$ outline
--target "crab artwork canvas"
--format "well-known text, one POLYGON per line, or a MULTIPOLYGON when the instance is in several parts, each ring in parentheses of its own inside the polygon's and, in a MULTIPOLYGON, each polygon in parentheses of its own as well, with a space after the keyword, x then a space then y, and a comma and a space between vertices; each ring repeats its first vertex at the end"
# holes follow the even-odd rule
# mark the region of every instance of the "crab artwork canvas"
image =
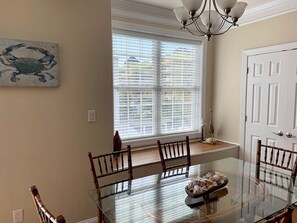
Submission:
POLYGON ((58 59, 58 44, 54 43, 46 43, 42 42, 26 41, 6 39, 0 39, 0 86, 13 86, 36 87, 55 87, 59 85, 59 79, 58 70, 59 66, 58 59))

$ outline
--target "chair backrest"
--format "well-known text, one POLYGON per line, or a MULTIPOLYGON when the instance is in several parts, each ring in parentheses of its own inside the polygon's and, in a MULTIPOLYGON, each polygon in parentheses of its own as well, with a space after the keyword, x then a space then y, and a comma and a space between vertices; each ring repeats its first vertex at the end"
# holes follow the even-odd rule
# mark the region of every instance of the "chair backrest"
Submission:
POLYGON ((66 223, 66 221, 63 215, 58 215, 60 216, 54 217, 51 213, 45 206, 42 201, 37 188, 36 186, 32 186, 29 190, 30 192, 34 203, 41 223, 66 223))
MULTIPOLYGON (((92 173, 95 186, 96 189, 100 189, 108 186, 115 185, 121 185, 118 187, 116 187, 116 191, 113 191, 113 193, 108 194, 108 196, 112 194, 120 192, 124 192, 124 182, 129 182, 130 183, 133 178, 132 166, 131 149, 130 145, 128 145, 127 149, 123 149, 123 150, 102 155, 93 156, 91 152, 88 153, 92 173)), ((101 200, 105 196, 100 196, 101 200)))
POLYGON ((171 142, 161 143, 159 139, 157 142, 160 156, 162 167, 163 172, 165 172, 169 170, 191 165, 191 159, 189 142, 189 138, 187 135, 186 140, 183 140, 171 142))
MULTIPOLYGON (((283 148, 272 146, 262 144, 261 140, 258 140, 257 147, 256 170, 256 177, 260 180, 260 169, 261 164, 264 165, 263 171, 264 175, 268 175, 270 179, 273 177, 275 178, 280 177, 281 179, 286 178, 289 182, 292 178, 294 184, 296 178, 297 170, 297 151, 288 150, 283 148), (286 177, 286 173, 287 175, 289 177, 286 177)), ((283 185, 278 185, 275 181, 276 186, 287 187, 283 185)))
POLYGON ((292 214, 293 210, 294 210, 292 206, 287 206, 289 207, 286 207, 284 211, 280 213, 265 221, 265 223, 292 223, 292 214))

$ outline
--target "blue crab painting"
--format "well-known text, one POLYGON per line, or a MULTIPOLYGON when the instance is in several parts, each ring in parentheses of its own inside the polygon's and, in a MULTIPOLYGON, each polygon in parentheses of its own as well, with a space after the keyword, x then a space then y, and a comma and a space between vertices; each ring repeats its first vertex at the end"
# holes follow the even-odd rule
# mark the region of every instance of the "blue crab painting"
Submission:
POLYGON ((37 44, 21 42, 19 43, 11 44, 5 47, 0 54, 0 83, 1 79, 5 79, 6 82, 10 82, 8 86, 53 86, 50 82, 57 83, 57 72, 56 68, 57 64, 56 56, 47 49, 37 44), (19 83, 24 82, 21 84, 19 83))

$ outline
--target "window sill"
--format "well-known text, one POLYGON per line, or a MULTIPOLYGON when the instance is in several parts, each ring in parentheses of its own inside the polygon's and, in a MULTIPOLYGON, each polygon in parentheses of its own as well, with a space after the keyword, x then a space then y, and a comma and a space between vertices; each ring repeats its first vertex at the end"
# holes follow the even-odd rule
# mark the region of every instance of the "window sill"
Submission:
POLYGON ((174 141, 185 140, 186 136, 189 136, 190 141, 197 141, 200 137, 201 139, 201 133, 199 133, 196 131, 194 132, 188 132, 184 133, 176 134, 161 136, 152 137, 145 139, 125 140, 123 140, 123 147, 125 147, 128 145, 130 145, 134 151, 136 150, 140 150, 142 151, 146 149, 156 149, 157 141, 157 140, 161 140, 163 142, 170 142, 174 141))

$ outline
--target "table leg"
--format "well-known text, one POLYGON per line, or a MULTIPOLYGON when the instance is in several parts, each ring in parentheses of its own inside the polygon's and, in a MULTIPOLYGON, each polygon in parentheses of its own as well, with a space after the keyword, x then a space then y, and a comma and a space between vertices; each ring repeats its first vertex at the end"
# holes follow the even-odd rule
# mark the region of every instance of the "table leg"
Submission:
POLYGON ((206 213, 209 214, 210 214, 210 199, 209 194, 207 194, 203 196, 204 202, 206 206, 206 213))

